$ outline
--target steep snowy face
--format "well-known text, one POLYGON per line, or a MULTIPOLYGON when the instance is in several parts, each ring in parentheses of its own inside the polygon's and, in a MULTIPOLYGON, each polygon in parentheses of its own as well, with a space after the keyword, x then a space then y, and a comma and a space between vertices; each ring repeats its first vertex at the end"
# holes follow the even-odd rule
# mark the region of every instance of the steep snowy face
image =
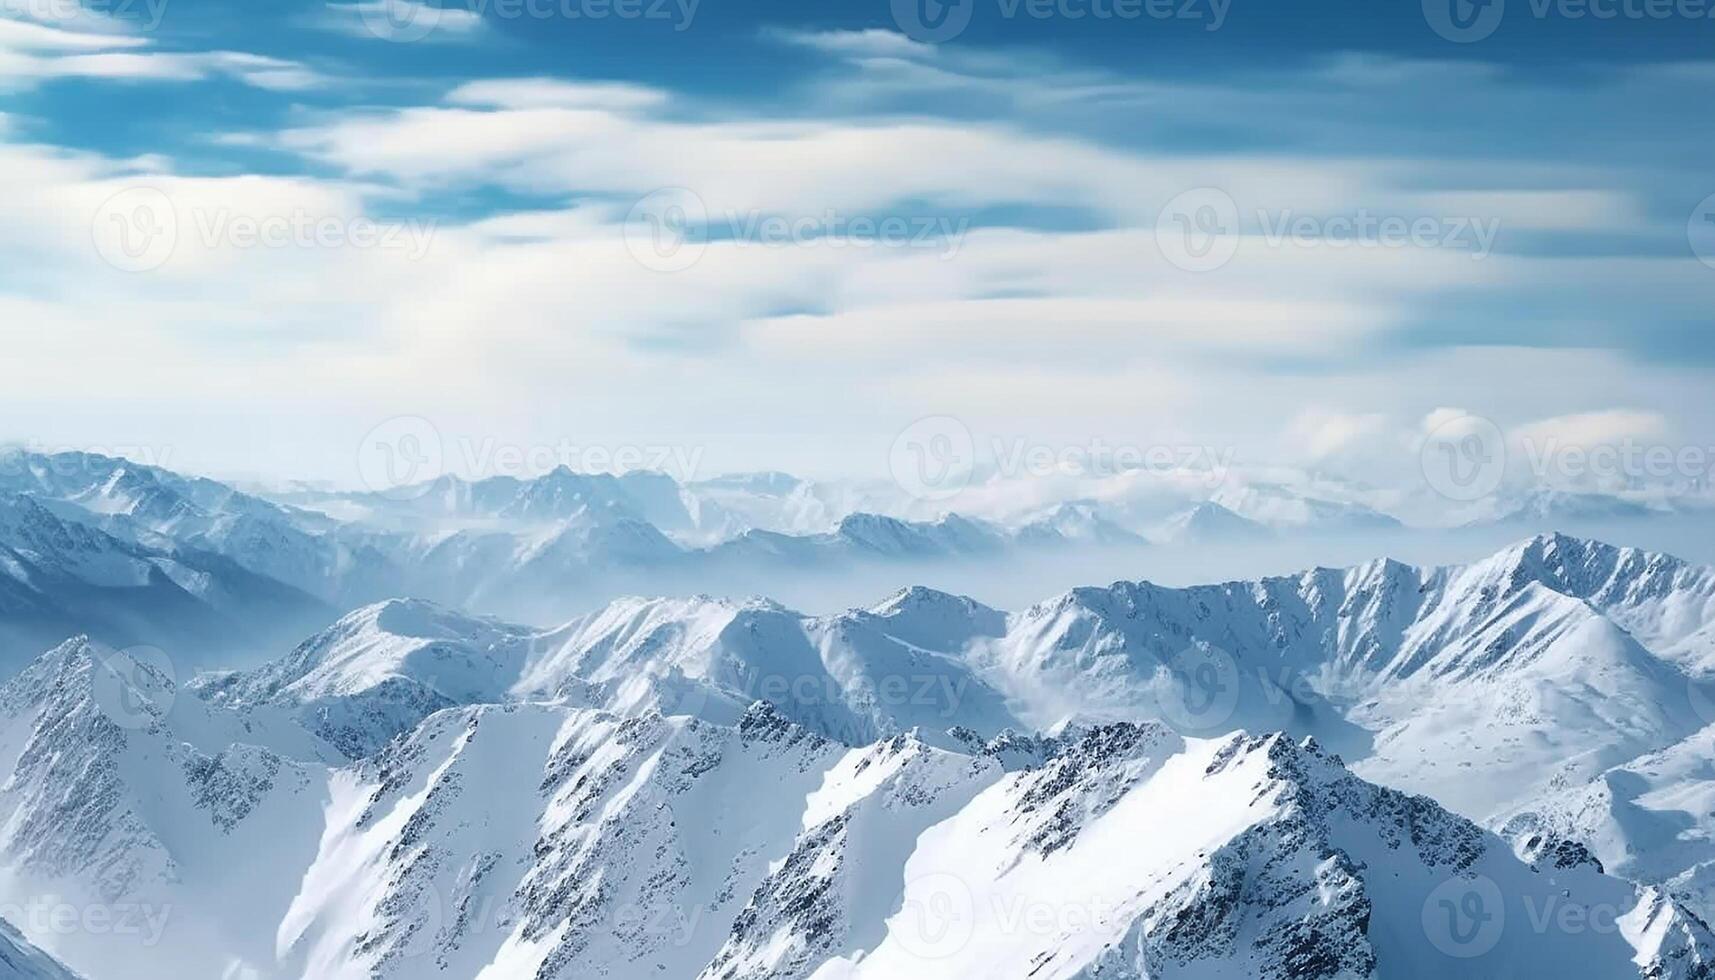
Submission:
POLYGON ((1590 781, 1547 794, 1494 821, 1502 834, 1522 843, 1541 838, 1576 840, 1587 847, 1609 872, 1637 881, 1654 883, 1707 922, 1715 915, 1715 728, 1711 726, 1661 751, 1643 755, 1604 771, 1590 781))
POLYGON ((343 598, 342 582, 354 567, 372 560, 325 533, 332 525, 323 518, 266 501, 215 481, 186 477, 158 468, 80 452, 50 455, 19 453, 0 459, 0 492, 11 491, 61 508, 67 518, 92 525, 124 541, 166 551, 208 552, 225 558, 246 571, 327 600, 343 598))
POLYGON ((466 616, 425 601, 393 600, 357 610, 301 645, 287 657, 254 670, 210 675, 195 680, 196 693, 212 702, 242 709, 260 705, 285 709, 306 728, 354 758, 366 756, 442 707, 505 701, 527 667, 537 639, 534 631, 493 620, 466 616))
POLYGON ((334 779, 327 831, 280 930, 282 962, 290 975, 326 977, 415 977, 443 970, 450 976, 694 976, 721 945, 757 884, 787 851, 808 801, 845 750, 758 707, 731 727, 651 715, 626 719, 600 712, 536 705, 464 709, 436 714, 409 738, 334 779))
POLYGON ((754 701, 767 701, 788 718, 828 737, 854 745, 916 727, 938 732, 959 725, 990 734, 1018 724, 999 693, 978 678, 958 654, 973 632, 998 629, 1001 615, 969 600, 915 589, 874 610, 823 618, 806 617, 769 602, 732 603, 704 599, 622 601, 541 638, 543 650, 517 688, 541 697, 569 693, 585 696, 592 686, 605 694, 605 703, 629 712, 651 709, 731 723, 754 701))
POLYGON ((242 718, 180 691, 167 662, 74 640, 51 652, 0 689, 0 757, 7 770, 0 788, 0 853, 8 904, 26 913, 14 923, 36 941, 92 976, 130 975, 139 957, 182 963, 188 975, 217 975, 231 960, 270 956, 272 933, 316 836, 326 763, 339 758, 336 752, 285 719, 260 710, 242 718), (81 930, 65 930, 67 909, 81 930))
POLYGON ((80 980, 77 976, 55 958, 32 944, 10 923, 0 920, 0 980, 80 980))
POLYGON ((208 695, 231 704, 276 703, 308 708, 305 724, 358 757, 442 707, 514 699, 563 699, 631 714, 654 710, 731 724, 757 699, 830 739, 860 745, 899 731, 968 727, 988 738, 1007 728, 1045 730, 1066 722, 1160 720, 1191 736, 1278 730, 1316 737, 1351 759, 1368 778, 1437 796, 1469 817, 1487 818, 1686 737, 1715 716, 1696 699, 1702 689, 1686 649, 1715 630, 1715 573, 1671 559, 1558 537, 1543 536, 1470 566, 1424 570, 1384 559, 1343 570, 1179 589, 1134 582, 1076 590, 1012 616, 932 589, 906 589, 871 609, 811 618, 766 601, 624 599, 560 628, 539 633, 397 602, 362 610, 277 665, 203 683, 208 695))
POLYGON ((1623 548, 1557 534, 1535 537, 1485 563, 1513 570, 1514 579, 1537 579, 1557 591, 1589 603, 1652 650, 1701 675, 1715 672, 1715 631, 1715 568, 1691 564, 1670 556, 1634 548, 1623 548))
MULTIPOLYGON (((888 977, 1233 978, 1523 976, 1545 968, 1570 980, 1708 977, 1714 947, 1705 927, 1666 896, 1609 878, 1581 848, 1546 836, 1520 851, 1427 800, 1364 783, 1318 745, 1275 736, 1188 739, 1163 725, 1122 723, 1070 729, 1060 736, 895 735, 855 748, 827 739, 756 703, 728 726, 689 716, 629 715, 537 701, 443 709, 367 759, 330 768, 331 748, 184 696, 142 666, 126 669, 128 699, 112 699, 97 650, 69 643, 0 691, 10 772, 1 792, 5 902, 45 893, 135 912, 147 942, 45 931, 68 962, 97 976, 416 977, 888 977)), ((925 596, 883 610, 911 608, 938 622, 952 611, 925 596)))
POLYGON ((1278 730, 1314 735, 1355 760, 1366 777, 1427 793, 1474 817, 1490 817, 1551 788, 1581 783, 1607 767, 1681 739, 1710 721, 1682 651, 1707 631, 1709 572, 1668 559, 1550 535, 1529 541, 1472 566, 1423 570, 1389 561, 1252 582, 1171 590, 1143 583, 1077 590, 1011 617, 1005 636, 970 648, 980 675, 1009 696, 1027 723, 1040 728, 1068 718, 1100 720, 1159 718, 1190 734, 1278 730))
POLYGON ((1000 694, 976 677, 958 653, 973 635, 996 635, 1004 626, 1004 614, 963 598, 917 588, 900 593, 876 608, 825 618, 807 617, 766 601, 735 603, 707 599, 619 601, 560 628, 544 632, 460 614, 428 602, 396 600, 357 610, 282 659, 254 670, 201 676, 192 685, 200 697, 242 711, 257 705, 287 711, 308 729, 358 759, 444 707, 541 699, 635 714, 651 711, 734 724, 756 700, 771 703, 785 716, 829 738, 855 745, 918 727, 935 732, 961 726, 989 735, 1020 725, 1000 694))
MULTIPOLYGON (((1121 725, 1094 730, 1048 767, 1006 775, 919 836, 904 861, 882 872, 864 856, 863 869, 901 891, 869 905, 845 904, 812 920, 837 923, 841 936, 875 936, 866 943, 846 943, 821 962, 719 960, 704 977, 959 977, 1007 975, 1065 978, 1330 978, 1484 976, 1704 976, 1710 968, 1711 940, 1704 926, 1659 897, 1603 875, 1591 865, 1558 860, 1527 864, 1500 840, 1428 801, 1363 784, 1312 743, 1297 745, 1277 737, 1184 743, 1168 732, 1121 725)), ((819 854, 796 855, 783 866, 803 868, 794 887, 771 881, 774 891, 844 896, 838 839, 808 832, 801 840, 819 854)), ((779 953, 790 945, 764 938, 756 948, 779 953)))

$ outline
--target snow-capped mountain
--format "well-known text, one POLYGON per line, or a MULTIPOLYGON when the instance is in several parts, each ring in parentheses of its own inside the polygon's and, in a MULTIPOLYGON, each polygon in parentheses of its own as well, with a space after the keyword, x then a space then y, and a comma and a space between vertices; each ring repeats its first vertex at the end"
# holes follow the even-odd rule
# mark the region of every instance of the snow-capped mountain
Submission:
POLYGON ((146 962, 182 963, 183 975, 219 975, 228 959, 271 955, 272 932, 305 849, 313 847, 321 805, 317 786, 328 763, 341 759, 335 750, 266 707, 240 715, 183 693, 166 658, 110 650, 77 638, 49 652, 0 689, 0 755, 8 764, 0 790, 0 857, 6 869, 6 903, 27 909, 40 902, 76 913, 78 929, 29 917, 14 922, 31 940, 92 977, 133 976, 146 962))
POLYGON ((1140 582, 1078 589, 1010 615, 933 589, 907 589, 876 607, 811 617, 767 601, 624 599, 556 629, 537 631, 476 620, 417 604, 362 609, 279 664, 206 683, 214 698, 239 706, 262 703, 315 714, 311 728, 362 753, 438 708, 509 698, 565 698, 632 711, 655 708, 730 724, 758 699, 826 737, 856 745, 903 731, 964 726, 989 738, 1008 728, 1045 730, 1068 723, 1161 720, 1193 735, 1279 730, 1314 736, 1343 753, 1366 777, 1436 796, 1459 812, 1485 819, 1685 738, 1715 719, 1702 707, 1715 620, 1715 571, 1667 557, 1558 536, 1541 536, 1468 566, 1426 569, 1383 560, 1348 569, 1181 589, 1140 582), (479 666, 487 688, 428 677, 432 663, 459 679, 479 666), (298 681, 332 676, 340 682, 320 686, 298 681))
POLYGON ((1016 532, 1021 541, 1055 546, 1069 541, 1082 544, 1106 546, 1134 546, 1146 543, 1146 538, 1122 526, 1098 501, 1078 500, 1061 503, 1040 512, 1025 515, 1016 532))
POLYGON ((1705 977, 1715 945, 1704 925, 1658 893, 1606 875, 1574 845, 1540 846, 1527 855, 1430 801, 1365 784, 1319 746, 1270 735, 1189 740, 1161 725, 1116 723, 1045 738, 954 733, 940 746, 907 732, 855 748, 820 737, 759 703, 731 723, 523 702, 442 709, 368 759, 332 766, 314 741, 231 727, 233 715, 131 674, 148 708, 105 698, 98 651, 76 643, 49 655, 0 699, 17 760, 5 793, 7 870, 39 887, 135 911, 140 940, 61 935, 63 955, 95 976, 168 977, 235 969, 254 977, 791 977, 1032 975, 1054 977, 1440 977, 1460 967, 1508 977, 1544 967, 1569 977, 1705 977), (51 794, 55 780, 81 771, 80 793, 51 794))
MULTIPOLYGON (((1391 561, 1185 589, 1135 582, 1077 589, 1011 613, 932 589, 908 588, 871 607, 814 617, 763 599, 624 599, 549 630, 515 625, 416 599, 364 606, 265 666, 179 681, 172 663, 75 639, 44 655, 0 690, 0 907, 33 896, 123 912, 138 939, 127 943, 15 921, 27 939, 89 975, 689 977, 1435 977, 1462 970, 1495 976, 1705 978, 1715 972, 1706 770, 1715 713, 1715 570, 1646 551, 1544 534, 1467 565, 1423 569, 1391 561)), ((865 520, 854 531, 895 543, 897 525, 865 520)))
POLYGON ((1243 484, 1223 486, 1210 497, 1210 501, 1242 517, 1267 526, 1298 531, 1361 531, 1390 530, 1402 526, 1398 520, 1358 500, 1337 500, 1315 497, 1281 484, 1255 482, 1243 484))
POLYGON ((450 706, 506 701, 529 661, 529 649, 536 641, 533 631, 495 621, 463 616, 422 600, 392 600, 357 610, 305 642, 286 657, 251 671, 206 674, 193 681, 197 695, 215 704, 249 708, 262 705, 276 706, 295 718, 301 726, 354 758, 370 755, 394 736, 410 730, 430 714, 450 706))
POLYGON ((0 630, 0 663, 13 670, 43 647, 73 633, 88 632, 118 644, 148 644, 172 648, 194 660, 223 645, 231 652, 247 636, 254 650, 326 618, 332 609, 313 597, 279 581, 252 572, 218 554, 186 547, 159 548, 114 536, 90 524, 65 518, 35 497, 0 493, 0 630))
POLYGON ((1177 545, 1210 545, 1250 543, 1267 539, 1272 534, 1268 527, 1211 501, 1205 501, 1169 519, 1159 531, 1157 537, 1161 542, 1177 545))
POLYGON ((809 617, 767 601, 733 602, 705 598, 616 601, 602 610, 546 632, 470 618, 422 601, 393 601, 355 611, 281 660, 251 671, 206 675, 195 682, 200 695, 227 707, 281 709, 354 757, 366 755, 440 708, 520 699, 607 706, 632 714, 653 710, 734 724, 755 700, 771 701, 784 716, 828 738, 856 745, 917 727, 936 732, 957 726, 992 734, 1020 723, 954 653, 972 635, 999 634, 1004 616, 968 599, 913 588, 873 608, 831 617, 809 617))
POLYGON ((150 642, 192 655, 223 641, 228 657, 273 646, 333 619, 337 611, 405 594, 475 610, 549 621, 625 592, 661 589, 704 590, 738 577, 764 583, 809 572, 836 578, 860 566, 987 559, 1029 548, 1065 549, 1125 535, 1095 515, 1073 509, 1018 530, 953 514, 912 521, 828 505, 824 520, 771 519, 754 523, 722 510, 721 498, 770 499, 809 486, 778 477, 719 480, 691 487, 655 473, 581 474, 558 468, 538 478, 438 479, 401 500, 385 494, 289 493, 278 503, 214 482, 105 456, 77 453, 47 455, 8 450, 0 459, 1 601, 14 613, 6 625, 15 663, 74 632, 88 632, 112 643, 150 642), (761 529, 758 525, 800 528, 794 534, 761 529))

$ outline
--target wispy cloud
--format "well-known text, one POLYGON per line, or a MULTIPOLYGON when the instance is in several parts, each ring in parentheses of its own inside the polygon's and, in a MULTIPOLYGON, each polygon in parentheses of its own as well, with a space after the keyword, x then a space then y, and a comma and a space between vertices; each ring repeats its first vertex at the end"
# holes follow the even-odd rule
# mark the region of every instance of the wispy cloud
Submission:
POLYGON ((322 14, 311 22, 316 26, 352 37, 377 40, 410 42, 421 41, 452 42, 474 38, 483 28, 482 15, 474 10, 456 7, 444 7, 419 0, 359 0, 355 2, 327 3, 322 14))
POLYGON ((297 61, 234 51, 163 51, 154 39, 133 33, 71 29, 11 18, 0 18, 0 81, 25 86, 56 78, 82 78, 137 82, 195 81, 213 78, 230 78, 258 88, 282 91, 300 91, 321 85, 323 77, 297 61))

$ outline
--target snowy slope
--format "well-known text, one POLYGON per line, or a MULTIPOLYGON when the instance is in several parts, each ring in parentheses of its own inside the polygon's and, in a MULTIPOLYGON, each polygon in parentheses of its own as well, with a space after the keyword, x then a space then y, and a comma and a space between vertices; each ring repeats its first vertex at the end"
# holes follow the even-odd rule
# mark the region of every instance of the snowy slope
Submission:
POLYGON ((808 617, 763 600, 735 603, 704 598, 619 601, 554 630, 540 631, 467 616, 426 602, 396 600, 355 611, 281 660, 253 670, 205 676, 195 682, 199 695, 242 711, 257 706, 285 711, 354 757, 367 754, 440 708, 515 700, 546 700, 602 706, 633 714, 653 709, 733 724, 755 700, 770 701, 791 719, 828 737, 855 745, 916 727, 939 731, 961 725, 989 735, 1020 724, 1001 699, 955 653, 971 636, 999 633, 1005 617, 970 600, 922 589, 905 590, 876 607, 832 617, 808 617))
MULTIPOLYGON (((108 903, 174 902, 158 942, 116 953, 98 937, 66 936, 64 953, 99 976, 208 976, 221 956, 251 977, 670 977, 737 978, 982 976, 1208 978, 1517 976, 1693 978, 1707 976, 1715 945, 1704 926, 1658 894, 1605 875, 1574 845, 1543 846, 1527 856, 1430 801, 1367 785, 1316 744, 1269 736, 1190 741, 1162 726, 1119 724, 1071 731, 1059 738, 966 739, 956 751, 906 733, 854 748, 822 738, 758 704, 729 727, 687 717, 633 716, 548 704, 504 704, 442 710, 370 759, 331 769, 298 764, 291 779, 236 769, 212 805, 224 823, 165 839, 147 819, 148 792, 125 780, 104 796, 136 817, 136 847, 174 871, 109 882, 108 903), (260 834, 281 835, 235 876, 232 848, 261 846, 260 834), (219 889, 207 866, 225 859, 245 894, 219 889), (1447 909, 1478 912, 1470 930, 1442 918, 1447 909)), ((68 868, 56 887, 71 888, 111 863, 68 868)), ((7 798, 15 822, 43 804, 7 798)))
POLYGON ((331 610, 315 598, 280 582, 251 572, 216 554, 168 545, 165 549, 120 538, 78 520, 68 520, 34 497, 0 493, 0 618, 0 669, 8 674, 27 657, 73 633, 89 632, 116 643, 145 643, 172 647, 191 657, 220 645, 267 644, 325 618, 331 610))
POLYGON ((0 980, 77 980, 77 976, 51 956, 31 944, 10 923, 0 920, 0 980))
POLYGON ((105 928, 67 931, 52 918, 17 921, 29 938, 91 976, 129 976, 139 956, 183 964, 184 975, 218 975, 231 959, 270 955, 273 930, 315 841, 327 763, 341 759, 334 749, 267 709, 240 716, 192 697, 173 682, 169 664, 112 651, 79 639, 62 644, 0 689, 0 757, 7 773, 0 785, 0 860, 9 903, 50 899, 58 908, 102 910, 105 928))
POLYGON ((281 708, 307 729, 354 758, 368 755, 443 707, 505 701, 528 663, 535 634, 522 627, 461 615, 422 600, 394 600, 355 610, 281 659, 250 671, 204 675, 193 682, 197 694, 213 703, 244 708, 271 705, 281 708))
POLYGON ((1121 726, 1093 732, 1044 769, 1010 774, 921 836, 894 876, 905 884, 897 900, 840 910, 881 929, 810 971, 713 973, 709 976, 958 977, 976 976, 1233 978, 1515 976, 1703 976, 1710 970, 1708 929, 1656 896, 1600 874, 1591 864, 1522 862, 1504 842, 1423 799, 1378 789, 1355 778, 1318 747, 1274 737, 1181 743, 1121 726), (1606 929, 1532 928, 1532 912, 1562 904, 1610 915, 1606 929), (1443 900, 1489 917, 1470 935, 1439 920, 1443 900))
POLYGON ((1605 771, 1587 783, 1548 794, 1495 821, 1503 834, 1522 841, 1542 835, 1581 841, 1610 872, 1641 882, 1655 883, 1705 920, 1715 916, 1715 730, 1713 726, 1658 752, 1646 754, 1605 771))
POLYGON ((16 923, 29 940, 90 976, 823 977, 1297 978, 1487 976, 1706 978, 1715 973, 1704 915, 1715 902, 1708 639, 1715 623, 1715 571, 1661 555, 1546 534, 1469 565, 1423 569, 1391 561, 1178 590, 1135 581, 1075 590, 1011 614, 932 589, 906 588, 870 608, 810 617, 765 600, 627 599, 547 631, 517 626, 413 599, 362 607, 274 663, 179 684, 163 666, 76 639, 53 650, 0 689, 0 907, 40 894, 124 911, 148 944, 16 923))

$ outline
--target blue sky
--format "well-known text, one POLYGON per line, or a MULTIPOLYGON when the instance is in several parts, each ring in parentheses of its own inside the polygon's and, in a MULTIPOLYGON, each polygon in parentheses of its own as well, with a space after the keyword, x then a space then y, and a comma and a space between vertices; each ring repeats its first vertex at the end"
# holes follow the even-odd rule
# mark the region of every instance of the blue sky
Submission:
POLYGON ((0 440, 166 449, 193 469, 349 480, 353 446, 387 418, 421 415, 450 433, 511 443, 666 441, 699 446, 713 469, 774 467, 859 475, 885 468, 890 438, 922 415, 956 415, 977 431, 1055 441, 1222 442, 1252 458, 1324 466, 1385 456, 1451 406, 1507 427, 1713 444, 1711 310, 1715 310, 1715 133, 1707 94, 1715 80, 1715 5, 1691 0, 1446 0, 1415 3, 1078 0, 811 4, 675 0, 491 0, 439 9, 406 0, 238 5, 198 0, 0 1, 0 325, 14 370, 0 401, 0 440))

